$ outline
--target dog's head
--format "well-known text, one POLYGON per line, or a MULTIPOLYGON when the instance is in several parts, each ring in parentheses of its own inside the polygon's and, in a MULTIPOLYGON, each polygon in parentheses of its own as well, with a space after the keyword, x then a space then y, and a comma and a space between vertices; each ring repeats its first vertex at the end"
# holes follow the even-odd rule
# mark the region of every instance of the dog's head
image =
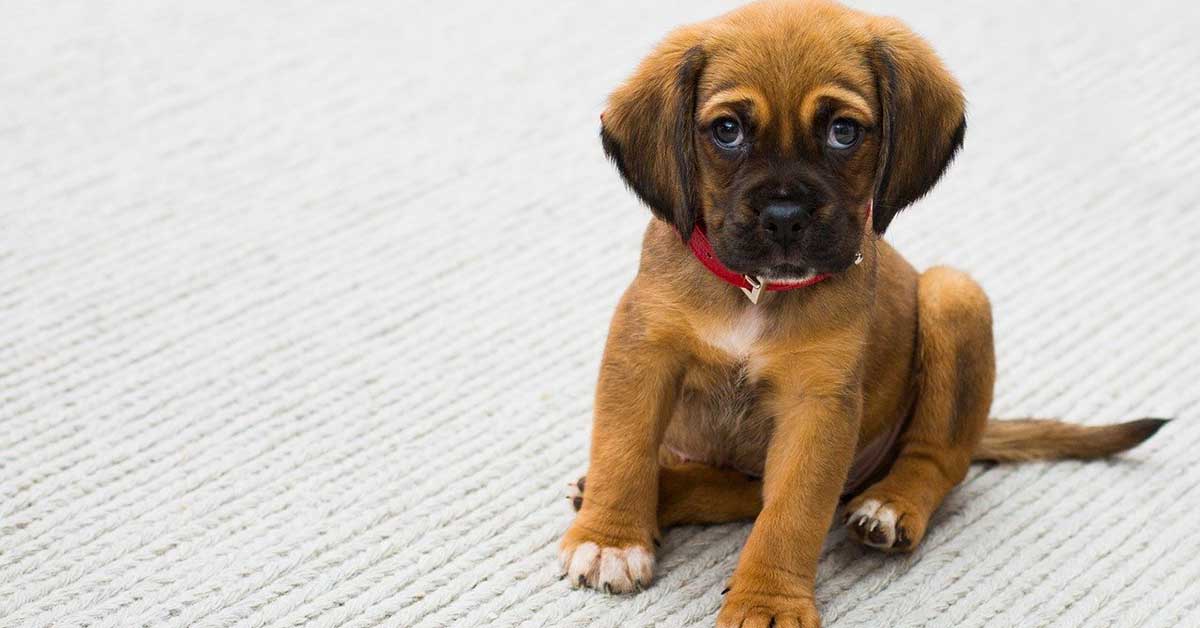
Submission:
POLYGON ((792 279, 816 272, 838 272, 852 265, 866 238, 883 233, 896 213, 922 196, 934 185, 961 144, 965 128, 964 103, 959 87, 926 43, 896 20, 868 16, 832 3, 814 0, 759 2, 705 23, 682 28, 670 34, 611 97, 602 119, 602 144, 628 184, 658 217, 674 225, 685 241, 702 221, 718 257, 735 271, 777 279, 792 279))

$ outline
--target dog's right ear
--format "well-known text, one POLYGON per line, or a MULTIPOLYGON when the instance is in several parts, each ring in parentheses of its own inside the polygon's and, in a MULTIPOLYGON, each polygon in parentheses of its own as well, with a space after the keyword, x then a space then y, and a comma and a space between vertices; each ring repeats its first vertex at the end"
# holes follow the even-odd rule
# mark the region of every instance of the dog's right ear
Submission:
POLYGON ((699 191, 695 137, 695 116, 697 84, 705 63, 702 26, 690 26, 674 31, 644 60, 631 78, 611 95, 602 119, 601 137, 605 152, 616 165, 625 181, 657 217, 673 225, 686 242, 697 222, 699 191))

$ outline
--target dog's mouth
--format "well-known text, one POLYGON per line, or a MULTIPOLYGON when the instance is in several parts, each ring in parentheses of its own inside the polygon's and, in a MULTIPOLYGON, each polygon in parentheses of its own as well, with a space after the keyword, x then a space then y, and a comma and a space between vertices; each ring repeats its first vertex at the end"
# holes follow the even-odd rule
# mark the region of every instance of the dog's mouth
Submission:
POLYGON ((816 250, 802 249, 796 244, 786 248, 772 245, 758 238, 735 232, 731 234, 727 233, 711 240, 713 251, 725 267, 737 273, 759 278, 774 283, 801 283, 823 274, 836 274, 847 270, 858 262, 855 254, 847 255, 840 246, 818 246, 816 250))
POLYGON ((762 251, 755 251, 750 255, 735 253, 721 253, 718 248, 715 253, 725 266, 734 272, 758 278, 773 283, 797 283, 806 281, 827 271, 810 264, 805 260, 787 259, 780 255, 768 256, 765 260, 758 254, 762 251))
POLYGON ((841 246, 824 245, 802 249, 798 244, 783 248, 757 238, 738 233, 731 238, 712 239, 714 251, 727 268, 738 273, 760 278, 775 283, 797 283, 809 280, 818 275, 839 273, 849 269, 857 262, 854 254, 847 255, 841 246))

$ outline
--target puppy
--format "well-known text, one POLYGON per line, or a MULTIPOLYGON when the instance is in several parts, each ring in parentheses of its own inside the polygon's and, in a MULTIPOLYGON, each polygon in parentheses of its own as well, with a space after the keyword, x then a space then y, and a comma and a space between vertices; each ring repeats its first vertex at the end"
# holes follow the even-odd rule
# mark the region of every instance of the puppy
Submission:
POLYGON ((614 314, 600 370, 589 468, 573 499, 580 512, 561 541, 561 564, 570 583, 615 592, 633 591, 650 583, 659 530, 674 525, 756 519, 716 621, 720 627, 819 626, 813 592, 819 553, 840 500, 846 500, 844 522, 855 541, 889 552, 909 552, 920 544, 930 517, 973 461, 1105 456, 1131 447, 1152 435, 1164 421, 1151 419, 1098 428, 1047 421, 988 422, 995 372, 990 304, 981 287, 963 272, 944 267, 919 273, 881 237, 897 213, 931 190, 962 143, 966 126, 962 90, 926 43, 896 20, 869 16, 828 1, 765 1, 671 33, 612 96, 602 119, 602 145, 628 185, 655 215, 644 236, 640 269, 614 314))

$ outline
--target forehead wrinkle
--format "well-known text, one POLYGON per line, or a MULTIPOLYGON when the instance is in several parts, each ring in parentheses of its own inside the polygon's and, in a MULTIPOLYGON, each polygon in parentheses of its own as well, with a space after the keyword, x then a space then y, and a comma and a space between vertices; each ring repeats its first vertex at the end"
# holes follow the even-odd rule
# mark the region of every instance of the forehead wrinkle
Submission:
POLYGON ((856 91, 848 89, 839 84, 829 84, 816 88, 805 95, 800 110, 800 119, 802 124, 815 120, 818 109, 823 100, 829 100, 845 108, 852 109, 867 126, 874 124, 874 115, 868 101, 856 91))
POLYGON ((756 124, 767 125, 771 116, 771 111, 766 99, 756 90, 743 86, 734 86, 721 89, 707 98, 699 110, 699 117, 703 120, 710 119, 718 110, 725 109, 736 110, 738 105, 747 107, 755 119, 756 124))

